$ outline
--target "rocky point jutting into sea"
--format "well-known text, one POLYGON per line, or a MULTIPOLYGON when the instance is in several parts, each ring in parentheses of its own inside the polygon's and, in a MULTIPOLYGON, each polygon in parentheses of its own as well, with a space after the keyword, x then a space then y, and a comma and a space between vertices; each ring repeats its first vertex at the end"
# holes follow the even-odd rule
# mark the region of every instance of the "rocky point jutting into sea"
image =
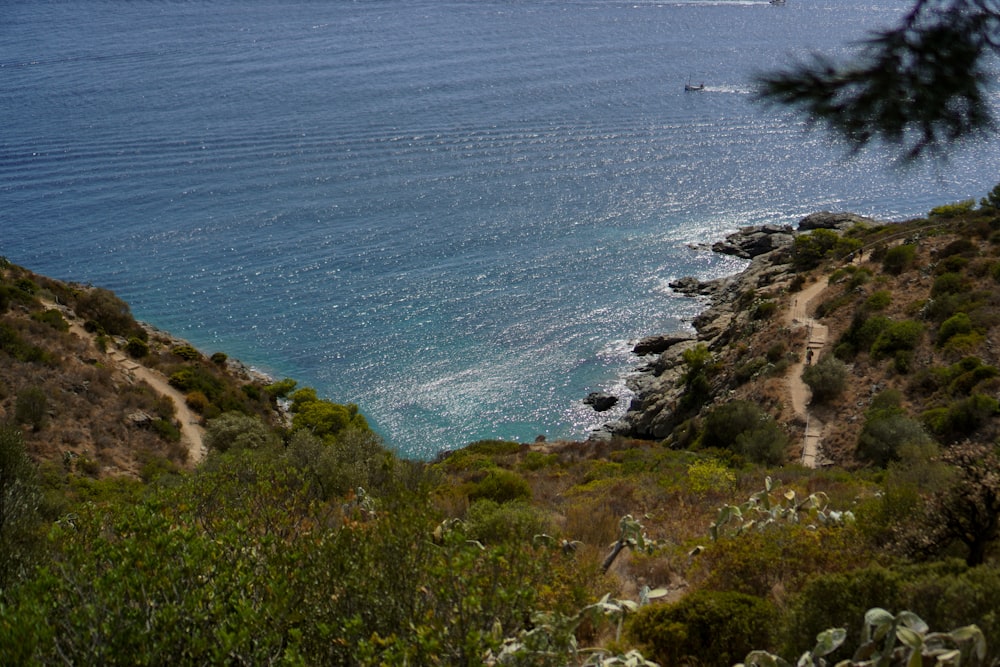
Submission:
POLYGON ((886 223, 849 213, 818 212, 802 218, 797 227, 773 225, 745 227, 711 246, 711 251, 750 259, 749 265, 737 274, 709 281, 702 281, 695 277, 684 277, 669 283, 674 291, 695 298, 705 298, 707 308, 692 320, 693 331, 679 331, 653 335, 643 338, 635 346, 632 352, 646 361, 627 379, 627 385, 635 394, 627 411, 620 419, 606 425, 601 433, 648 439, 666 438, 678 424, 676 409, 683 392, 684 352, 703 344, 711 351, 717 351, 731 342, 734 334, 751 318, 750 309, 741 306, 740 296, 749 290, 756 291, 766 287, 771 291, 786 289, 796 273, 791 265, 789 251, 797 234, 819 229, 842 231, 858 223, 879 225, 886 223))

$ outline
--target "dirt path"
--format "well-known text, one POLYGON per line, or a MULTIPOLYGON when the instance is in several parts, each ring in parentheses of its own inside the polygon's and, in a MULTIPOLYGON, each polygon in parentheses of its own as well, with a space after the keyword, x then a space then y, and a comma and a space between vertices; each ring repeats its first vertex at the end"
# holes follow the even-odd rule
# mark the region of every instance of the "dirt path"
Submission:
POLYGON ((822 281, 816 281, 793 297, 792 306, 787 315, 787 323, 793 328, 807 327, 806 342, 799 362, 793 365, 789 371, 788 382, 792 408, 796 415, 803 419, 806 425, 803 447, 802 464, 811 468, 817 467, 824 424, 808 410, 811 391, 801 378, 804 366, 818 358, 827 341, 828 328, 809 316, 812 303, 827 285, 822 281))
MULTIPOLYGON (((170 398, 175 406, 175 412, 181 432, 181 442, 188 450, 188 464, 197 465, 204 459, 207 452, 203 439, 204 429, 199 425, 200 417, 188 407, 184 395, 169 384, 165 376, 161 373, 141 365, 116 348, 105 354, 115 369, 138 380, 144 381, 159 394, 170 398)), ((83 340, 96 352, 98 351, 94 336, 86 331, 78 319, 72 318, 67 311, 53 303, 42 301, 46 307, 59 309, 63 313, 70 325, 70 331, 83 340)))
POLYGON ((166 396, 172 399, 181 434, 181 442, 188 449, 188 462, 193 465, 197 465, 204 459, 207 452, 203 439, 204 430, 200 425, 200 417, 188 407, 184 395, 168 383, 166 377, 161 373, 141 365, 129 358, 119 350, 113 350, 110 355, 117 365, 137 379, 144 381, 162 396, 166 396))

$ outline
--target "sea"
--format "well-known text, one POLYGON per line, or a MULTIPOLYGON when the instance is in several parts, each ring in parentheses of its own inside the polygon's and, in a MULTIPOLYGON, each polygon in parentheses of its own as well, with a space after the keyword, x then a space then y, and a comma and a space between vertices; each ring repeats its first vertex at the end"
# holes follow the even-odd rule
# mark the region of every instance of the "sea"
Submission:
POLYGON ((620 415, 631 400, 624 379, 640 362, 630 350, 642 335, 686 329, 704 304, 672 293, 667 283, 686 274, 708 279, 739 271, 743 260, 713 254, 704 247, 745 225, 792 224, 815 210, 849 211, 891 221, 917 216, 938 205, 983 196, 1000 180, 1000 154, 992 140, 957 148, 948 160, 902 169, 880 147, 851 158, 846 146, 787 111, 755 101, 753 76, 823 54, 843 58, 875 29, 890 26, 910 5, 902 0, 709 0, 13 0, 0 8, 0 254, 43 275, 110 288, 130 303, 135 316, 190 341, 208 354, 220 350, 278 378, 290 377, 337 402, 356 403, 389 445, 405 457, 426 459, 479 439, 581 438, 620 415), (593 391, 609 391, 622 399, 612 411, 599 415, 581 401, 593 391), (687 82, 705 85, 703 92, 684 92, 687 82))

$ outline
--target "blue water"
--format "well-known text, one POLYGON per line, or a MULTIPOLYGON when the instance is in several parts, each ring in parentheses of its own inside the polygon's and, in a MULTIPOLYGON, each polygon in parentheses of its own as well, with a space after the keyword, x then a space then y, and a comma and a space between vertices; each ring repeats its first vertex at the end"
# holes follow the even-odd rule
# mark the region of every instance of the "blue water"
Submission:
POLYGON ((579 403, 590 390, 624 391, 621 378, 635 363, 629 344, 641 335, 683 327, 699 305, 670 293, 666 282, 683 275, 717 276, 741 268, 739 262, 689 248, 747 224, 792 223, 813 210, 849 210, 891 219, 921 214, 936 204, 984 195, 1000 178, 1000 155, 985 143, 958 152, 950 165, 898 172, 878 152, 845 161, 843 148, 784 112, 751 103, 750 76, 819 49, 832 53, 896 17, 906 4, 892 0, 791 0, 782 8, 762 2, 659 2, 496 0, 132 1, 6 2, 0 17, 0 253, 43 274, 110 287, 130 302, 136 316, 188 339, 207 352, 222 350, 279 377, 291 376, 333 400, 358 403, 391 445, 406 455, 425 457, 479 438, 577 437, 606 420, 579 403), (684 93, 686 80, 707 83, 703 93, 684 93))

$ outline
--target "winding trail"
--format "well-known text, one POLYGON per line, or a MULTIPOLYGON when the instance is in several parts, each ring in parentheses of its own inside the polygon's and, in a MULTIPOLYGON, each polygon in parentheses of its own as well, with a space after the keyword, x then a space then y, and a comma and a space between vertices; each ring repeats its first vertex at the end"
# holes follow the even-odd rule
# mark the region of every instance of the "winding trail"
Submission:
POLYGON ((116 349, 109 355, 119 367, 137 379, 144 381, 162 396, 166 396, 172 399, 181 434, 181 443, 186 446, 188 453, 188 462, 193 465, 197 465, 203 461, 208 451, 203 440, 204 430, 200 425, 200 417, 188 407, 185 397, 181 392, 169 384, 165 376, 158 371, 150 369, 135 362, 120 351, 116 349))
MULTIPOLYGON (((184 395, 168 383, 167 379, 162 373, 146 367, 129 358, 119 349, 108 350, 105 355, 113 368, 134 379, 144 381, 161 396, 169 397, 173 402, 181 436, 181 442, 188 450, 188 463, 194 467, 203 461, 207 453, 204 441, 204 430, 200 425, 200 417, 188 407, 184 395)), ((94 352, 100 354, 94 335, 86 331, 79 319, 73 316, 72 312, 52 302, 42 300, 44 307, 58 309, 64 316, 70 325, 70 332, 85 341, 94 352)))
POLYGON ((805 365, 818 357, 826 344, 828 331, 826 326, 819 323, 809 315, 812 303, 827 285, 822 280, 813 283, 793 297, 792 305, 787 314, 787 324, 793 328, 807 327, 807 336, 800 360, 789 369, 788 382, 792 409, 796 415, 804 420, 806 424, 803 446, 802 462, 806 467, 815 468, 818 461, 824 426, 822 422, 812 414, 808 407, 811 396, 811 391, 801 378, 805 365))

